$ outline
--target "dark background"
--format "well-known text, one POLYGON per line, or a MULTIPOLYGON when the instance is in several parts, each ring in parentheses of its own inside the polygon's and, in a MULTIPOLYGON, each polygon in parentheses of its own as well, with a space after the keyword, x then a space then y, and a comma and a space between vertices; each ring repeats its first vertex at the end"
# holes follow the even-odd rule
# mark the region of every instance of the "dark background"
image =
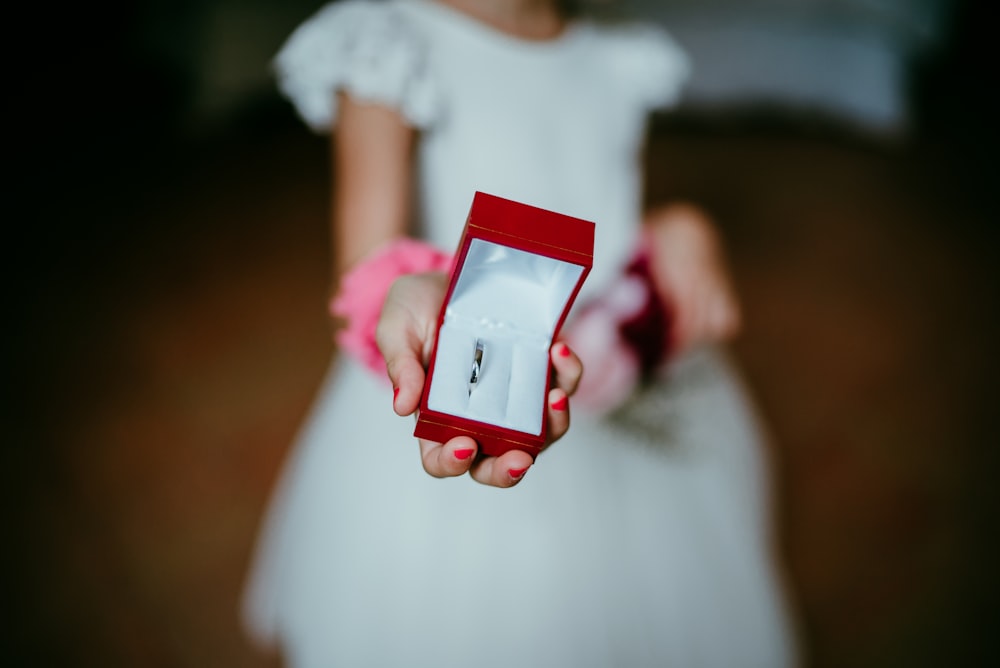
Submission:
MULTIPOLYGON (((228 47, 205 41, 212 5, 148 0, 113 7, 85 3, 17 9, 8 26, 8 163, 3 365, 3 633, 2 657, 7 665, 272 666, 274 658, 255 653, 238 630, 238 597, 256 527, 278 467, 327 364, 331 346, 323 306, 328 288, 328 147, 308 133, 270 87, 266 71, 257 79, 205 90, 207 50, 228 47)), ((830 118, 750 106, 707 114, 689 110, 656 119, 650 156, 649 198, 692 197, 715 214, 726 236, 748 323, 735 349, 773 432, 783 555, 792 579, 807 658, 813 666, 984 665, 997 659, 990 638, 998 623, 996 436, 997 249, 995 57, 984 2, 956 2, 942 43, 914 64, 911 74, 912 127, 903 137, 874 137, 830 118)), ((246 4, 243 53, 269 53, 319 3, 267 3, 246 4)))

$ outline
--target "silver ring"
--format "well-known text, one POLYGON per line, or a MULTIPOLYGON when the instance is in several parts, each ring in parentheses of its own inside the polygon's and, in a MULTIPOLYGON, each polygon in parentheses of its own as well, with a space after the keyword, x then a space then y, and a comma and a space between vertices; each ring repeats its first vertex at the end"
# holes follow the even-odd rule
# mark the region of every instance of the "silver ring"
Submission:
POLYGON ((475 345, 474 357, 471 370, 471 373, 468 384, 468 391, 470 395, 477 385, 482 375, 482 367, 484 352, 484 344, 482 340, 477 338, 475 345))

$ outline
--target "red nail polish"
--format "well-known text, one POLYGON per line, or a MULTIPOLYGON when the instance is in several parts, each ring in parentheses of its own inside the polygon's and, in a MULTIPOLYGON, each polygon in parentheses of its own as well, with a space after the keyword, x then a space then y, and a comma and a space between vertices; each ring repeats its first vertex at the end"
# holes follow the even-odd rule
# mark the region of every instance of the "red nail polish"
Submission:
POLYGON ((394 403, 397 397, 398 397, 399 391, 400 391, 398 387, 394 387, 393 392, 393 399, 394 403))
POLYGON ((473 453, 475 449, 469 448, 467 449, 458 449, 453 452, 454 457, 459 460, 465 460, 469 458, 473 453))
POLYGON ((562 357, 569 357, 571 352, 569 346, 565 344, 561 344, 558 354, 562 357))
POLYGON ((509 469, 508 473, 511 478, 515 480, 521 478, 530 467, 519 469, 509 469))
POLYGON ((566 396, 564 396, 559 399, 555 401, 550 404, 552 409, 560 411, 566 410, 568 404, 568 400, 566 396))

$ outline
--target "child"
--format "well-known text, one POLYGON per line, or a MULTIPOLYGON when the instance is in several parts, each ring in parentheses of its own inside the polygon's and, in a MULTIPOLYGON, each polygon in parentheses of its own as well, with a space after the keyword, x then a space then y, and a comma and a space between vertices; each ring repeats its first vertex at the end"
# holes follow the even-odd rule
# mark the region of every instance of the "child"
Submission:
POLYGON ((794 662, 792 644, 770 551, 767 481, 757 425, 733 373, 713 344, 736 332, 738 315, 712 227, 696 208, 676 206, 651 212, 642 228, 639 162, 647 112, 672 103, 688 69, 684 56, 664 33, 637 26, 604 27, 566 17, 555 0, 349 0, 329 5, 295 32, 277 59, 282 88, 312 128, 335 134, 334 226, 338 288, 331 310, 348 324, 338 338, 343 348, 287 465, 270 511, 248 589, 246 618, 257 639, 277 644, 295 666, 784 666, 794 662), (572 394, 574 428, 535 463, 523 452, 481 458, 472 439, 419 444, 424 473, 411 446, 413 421, 391 417, 415 411, 449 260, 460 233, 476 189, 598 222, 595 264, 580 300, 583 307, 551 354, 557 381, 548 398, 553 441, 567 432, 572 394), (417 228, 433 246, 399 239, 417 228), (387 368, 390 382, 365 366, 387 368))

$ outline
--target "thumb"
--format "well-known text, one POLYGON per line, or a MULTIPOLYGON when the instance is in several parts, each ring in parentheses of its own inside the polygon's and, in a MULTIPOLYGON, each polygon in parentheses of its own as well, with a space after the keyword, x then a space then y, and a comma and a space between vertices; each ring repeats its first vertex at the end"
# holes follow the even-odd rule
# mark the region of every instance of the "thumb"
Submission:
POLYGON ((418 407, 424 384, 425 374, 421 360, 422 342, 410 326, 393 326, 390 322, 382 321, 376 331, 376 342, 386 362, 386 369, 394 389, 393 409, 399 416, 411 415, 418 407))

